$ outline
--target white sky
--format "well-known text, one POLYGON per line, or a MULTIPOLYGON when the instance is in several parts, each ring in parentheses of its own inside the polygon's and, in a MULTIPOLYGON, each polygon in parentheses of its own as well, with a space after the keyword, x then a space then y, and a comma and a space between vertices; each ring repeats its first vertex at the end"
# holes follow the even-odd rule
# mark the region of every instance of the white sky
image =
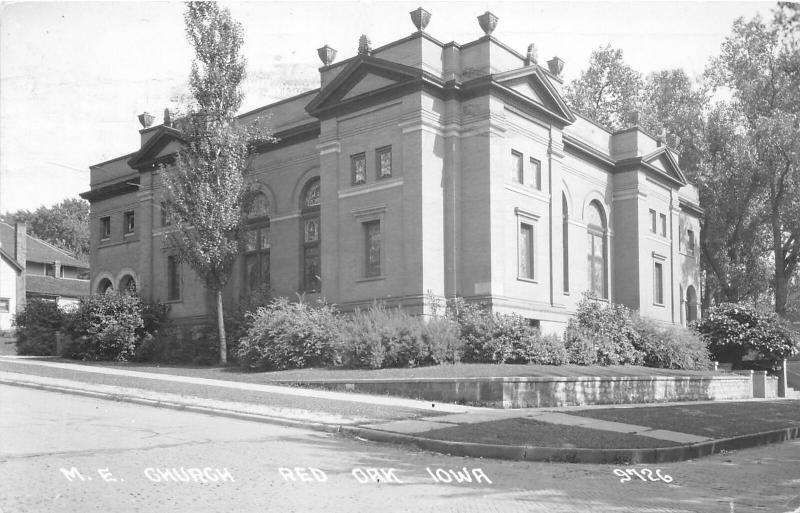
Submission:
MULTIPOLYGON (((175 105, 179 95, 185 94, 192 53, 183 33, 182 2, 38 2, 0 3, 0 212, 53 204, 89 189, 89 166, 139 149, 138 115, 147 109, 159 123, 164 107, 175 105)), ((248 77, 243 112, 318 86, 316 49, 327 43, 338 51, 337 61, 355 55, 360 34, 368 34, 375 48, 414 32, 408 13, 421 5, 433 14, 427 32, 442 42, 466 43, 483 35, 475 17, 489 9, 500 19, 493 35, 523 54, 531 41, 537 45, 540 63, 556 55, 566 61, 564 75, 570 81, 587 65, 590 51, 608 43, 623 50, 625 61, 643 73, 682 66, 692 77, 700 74, 738 17, 768 16, 774 2, 554 2, 532 1, 423 2, 415 1, 222 2, 244 26, 248 77)))

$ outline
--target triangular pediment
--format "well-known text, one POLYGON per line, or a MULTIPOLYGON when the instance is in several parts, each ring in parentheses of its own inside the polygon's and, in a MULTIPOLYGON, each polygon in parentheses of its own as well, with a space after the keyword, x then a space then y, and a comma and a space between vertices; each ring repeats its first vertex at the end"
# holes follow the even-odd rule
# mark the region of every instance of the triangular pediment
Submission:
POLYGON ((532 65, 523 68, 495 75, 492 77, 501 87, 522 99, 533 103, 539 106, 549 113, 554 115, 570 123, 574 121, 575 117, 564 99, 537 65, 532 65))
POLYGON ((656 170, 672 179, 684 184, 688 183, 686 178, 679 166, 677 160, 667 148, 663 147, 643 157, 642 161, 656 170))
POLYGON ((423 72, 419 69, 365 55, 360 55, 348 63, 345 67, 330 83, 326 85, 308 105, 305 109, 313 115, 342 104, 378 94, 390 92, 422 78, 423 72))
POLYGON ((138 169, 153 164, 170 156, 181 150, 185 142, 179 131, 170 127, 161 127, 158 131, 147 140, 140 150, 128 160, 128 164, 131 168, 138 169))

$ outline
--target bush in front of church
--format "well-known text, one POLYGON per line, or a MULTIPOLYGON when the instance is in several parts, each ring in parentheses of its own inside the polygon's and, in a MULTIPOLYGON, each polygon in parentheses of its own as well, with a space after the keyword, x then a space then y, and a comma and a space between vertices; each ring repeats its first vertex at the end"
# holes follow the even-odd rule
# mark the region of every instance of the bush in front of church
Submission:
POLYGON ((64 327, 68 341, 65 345, 64 356, 75 359, 86 360, 127 361, 134 359, 136 348, 145 327, 142 315, 143 306, 139 298, 133 295, 110 292, 105 294, 98 294, 82 298, 75 310, 65 316, 64 327))
POLYGON ((16 341, 17 355, 49 356, 54 355, 56 350, 56 337, 62 325, 64 314, 55 301, 38 298, 28 298, 24 309, 14 316, 14 325, 16 329, 16 341))

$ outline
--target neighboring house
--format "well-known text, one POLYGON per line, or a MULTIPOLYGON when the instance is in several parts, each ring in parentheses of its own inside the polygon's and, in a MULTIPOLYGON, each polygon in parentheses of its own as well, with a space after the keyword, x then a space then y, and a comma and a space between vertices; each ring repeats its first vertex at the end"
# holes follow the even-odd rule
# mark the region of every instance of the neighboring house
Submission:
POLYGON ((10 329, 13 315, 24 308, 26 298, 38 297, 55 301, 62 307, 69 307, 74 304, 82 297, 90 294, 89 266, 69 253, 27 234, 25 223, 18 223, 13 227, 0 221, 0 330, 10 329))
MULTIPOLYGON (((421 30, 374 50, 362 36, 357 55, 335 64, 330 47, 319 48, 321 87, 239 116, 243 123, 256 122, 262 117, 273 127, 280 142, 260 147, 249 176, 258 194, 245 247, 225 296, 229 305, 258 288, 269 286, 274 295, 327 299, 345 310, 368 306, 376 300, 422 312, 431 311, 430 299, 461 297, 490 304, 494 311, 520 314, 549 332, 562 329, 585 290, 664 322, 684 324, 698 316, 700 206, 696 189, 686 181, 673 150, 634 124, 613 133, 572 111, 562 96, 562 60, 554 58, 541 67, 532 49, 524 56, 495 38, 483 15, 486 35, 466 44, 442 43, 421 30)), ((213 312, 213 303, 199 279, 167 248, 165 234, 171 229, 163 208, 164 190, 158 171, 184 144, 180 132, 169 123, 151 127, 152 116, 144 114, 140 150, 91 167, 91 190, 81 195, 91 202, 91 249, 92 291, 134 287, 145 298, 172 304, 172 317, 201 320, 213 312)), ((418 9, 411 19, 424 18, 418 9)))

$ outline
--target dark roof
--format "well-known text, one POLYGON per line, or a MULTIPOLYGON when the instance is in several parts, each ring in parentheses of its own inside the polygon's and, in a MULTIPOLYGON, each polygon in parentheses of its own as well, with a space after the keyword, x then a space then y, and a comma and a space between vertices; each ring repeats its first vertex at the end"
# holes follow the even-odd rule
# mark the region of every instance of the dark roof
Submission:
POLYGON ((69 297, 81 297, 90 295, 90 280, 57 278, 49 276, 33 275, 27 275, 26 280, 26 293, 30 295, 64 296, 69 297))
MULTIPOLYGON (((52 263, 55 261, 60 261, 62 265, 70 266, 85 269, 89 268, 88 263, 82 262, 69 253, 28 234, 26 244, 26 261, 42 263, 52 263)), ((13 256, 15 245, 15 231, 13 227, 5 223, 0 223, 0 245, 8 254, 13 256)))

